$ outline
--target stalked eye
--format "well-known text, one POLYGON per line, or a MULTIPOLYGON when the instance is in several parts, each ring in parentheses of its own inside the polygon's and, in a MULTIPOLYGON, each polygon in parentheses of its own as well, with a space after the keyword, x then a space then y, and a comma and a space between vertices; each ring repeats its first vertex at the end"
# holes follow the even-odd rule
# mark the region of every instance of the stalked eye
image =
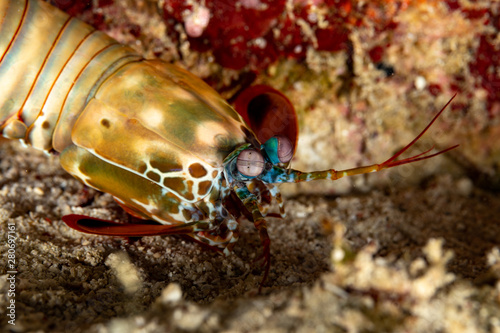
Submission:
POLYGON ((288 163, 293 157, 293 148, 292 144, 288 138, 284 136, 274 136, 267 141, 263 146, 264 150, 266 151, 267 155, 273 164, 284 163, 288 163))
POLYGON ((280 162, 284 163, 288 163, 293 157, 293 148, 292 144, 288 138, 283 136, 277 136, 278 142, 278 155, 280 162))
POLYGON ((263 156, 257 150, 251 149, 242 150, 237 159, 237 168, 239 172, 243 175, 247 177, 254 177, 258 176, 263 172, 265 164, 263 156))

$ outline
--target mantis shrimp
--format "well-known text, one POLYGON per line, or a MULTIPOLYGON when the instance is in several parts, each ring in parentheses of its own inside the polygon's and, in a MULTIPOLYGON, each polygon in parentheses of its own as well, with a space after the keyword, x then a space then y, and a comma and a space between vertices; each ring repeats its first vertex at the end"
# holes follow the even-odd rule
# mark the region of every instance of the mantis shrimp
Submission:
POLYGON ((265 264, 264 282, 268 274, 270 265, 270 239, 266 225, 267 208, 274 198, 280 209, 280 215, 284 216, 283 202, 276 184, 304 182, 322 179, 336 180, 342 177, 373 172, 430 158, 449 151, 456 145, 428 156, 429 151, 404 159, 397 159, 424 134, 451 101, 440 111, 423 131, 409 144, 383 163, 337 171, 333 169, 313 172, 302 172, 288 167, 296 149, 298 125, 293 107, 283 94, 269 87, 257 86, 240 95, 234 109, 215 91, 200 79, 180 68, 159 60, 145 60, 132 49, 44 2, 36 0, 1 1, 0 6, 0 133, 7 138, 20 140, 27 145, 46 152, 59 154, 62 168, 88 186, 109 194, 132 216, 155 223, 120 223, 77 215, 69 215, 62 218, 70 227, 86 233, 117 236, 185 235, 226 254, 230 254, 239 237, 239 217, 244 216, 253 223, 261 239, 265 264))

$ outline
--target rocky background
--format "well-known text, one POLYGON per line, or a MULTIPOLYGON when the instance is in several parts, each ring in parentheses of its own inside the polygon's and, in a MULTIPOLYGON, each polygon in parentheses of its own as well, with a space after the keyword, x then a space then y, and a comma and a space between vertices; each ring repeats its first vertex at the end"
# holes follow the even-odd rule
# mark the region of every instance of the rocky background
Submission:
POLYGON ((459 149, 427 161, 340 181, 281 186, 286 201, 287 219, 269 219, 272 267, 261 294, 256 293, 264 270, 258 261, 261 246, 252 224, 242 221, 242 236, 231 257, 225 257, 178 237, 144 237, 138 240, 83 235, 67 228, 60 216, 72 213, 125 221, 127 217, 109 196, 84 187, 59 168, 57 157, 50 157, 8 141, 0 145, 0 225, 2 236, 0 289, 4 295, 10 288, 7 271, 9 224, 16 228, 16 326, 7 324, 7 297, 0 298, 0 326, 14 332, 32 331, 151 332, 161 331, 246 332, 264 331, 387 332, 500 332, 500 183, 499 170, 500 148, 500 3, 492 1, 389 1, 265 0, 147 1, 104 0, 88 2, 58 1, 52 2, 150 57, 157 57, 178 64, 204 79, 228 99, 252 83, 266 83, 286 93, 296 108, 300 126, 299 145, 292 167, 303 170, 341 169, 382 162, 414 138, 456 92, 455 100, 412 153, 416 154, 435 145, 439 150, 458 143, 459 149))

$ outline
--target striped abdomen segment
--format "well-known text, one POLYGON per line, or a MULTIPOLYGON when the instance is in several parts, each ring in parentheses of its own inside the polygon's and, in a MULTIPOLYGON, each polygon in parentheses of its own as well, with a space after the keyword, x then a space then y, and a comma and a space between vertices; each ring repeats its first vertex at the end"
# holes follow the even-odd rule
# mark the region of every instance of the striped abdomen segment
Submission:
POLYGON ((106 78, 127 63, 141 59, 131 48, 124 46, 102 33, 44 2, 36 0, 0 0, 0 132, 4 137, 23 140, 37 149, 61 151, 71 143, 71 130, 78 116, 106 78))

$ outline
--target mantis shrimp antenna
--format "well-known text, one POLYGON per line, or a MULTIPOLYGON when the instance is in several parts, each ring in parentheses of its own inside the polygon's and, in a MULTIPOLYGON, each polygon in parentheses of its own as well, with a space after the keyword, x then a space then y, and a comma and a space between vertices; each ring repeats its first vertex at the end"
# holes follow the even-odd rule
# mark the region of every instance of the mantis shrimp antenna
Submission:
POLYGON ((459 146, 455 145, 433 154, 427 155, 435 146, 417 155, 399 160, 398 159, 401 155, 411 147, 421 138, 453 100, 456 96, 456 93, 435 116, 419 135, 407 145, 383 163, 342 170, 337 170, 331 169, 320 171, 307 172, 291 169, 287 169, 273 168, 273 170, 262 177, 262 179, 271 183, 281 183, 292 182, 296 183, 317 180, 335 180, 344 177, 375 172, 401 165, 412 163, 423 160, 428 159, 447 152, 459 146))

